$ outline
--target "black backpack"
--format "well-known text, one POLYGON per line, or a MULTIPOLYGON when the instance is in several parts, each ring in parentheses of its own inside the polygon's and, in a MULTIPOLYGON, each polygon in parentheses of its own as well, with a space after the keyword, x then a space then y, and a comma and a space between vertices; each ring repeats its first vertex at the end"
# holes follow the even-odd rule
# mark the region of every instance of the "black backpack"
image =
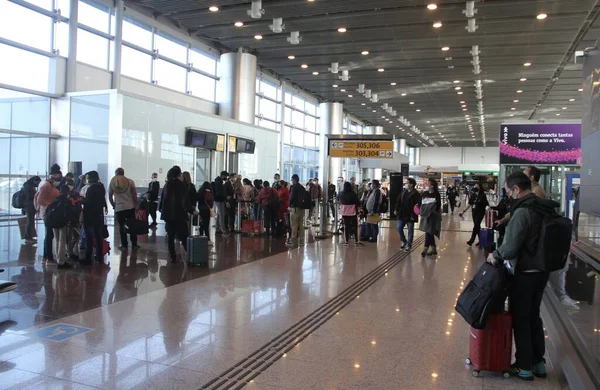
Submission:
POLYGON ((389 210, 389 201, 387 196, 382 193, 381 194, 381 200, 379 205, 378 212, 381 214, 387 213, 389 210))
POLYGON ((52 203, 47 207, 46 212, 44 219, 46 226, 53 229, 59 229, 65 227, 69 222, 69 201, 66 197, 60 196, 52 203))
POLYGON ((296 207, 300 209, 307 210, 311 209, 312 201, 311 196, 309 192, 302 185, 298 185, 297 184, 296 189, 298 191, 296 207))
POLYGON ((538 270, 547 272, 551 272, 563 269, 567 261, 570 251, 573 227, 572 221, 568 218, 562 216, 555 212, 544 213, 536 208, 528 208, 543 217, 539 231, 539 237, 535 252, 531 254, 533 258, 533 267, 538 270))
POLYGON ((490 313, 501 313, 504 309, 504 303, 508 295, 507 270, 502 266, 495 266, 486 262, 480 268, 475 276, 467 285, 459 296, 455 309, 466 321, 470 325, 476 329, 484 329, 490 313))
POLYGON ((268 208, 273 212, 279 212, 280 204, 280 200, 278 195, 276 191, 272 189, 268 202, 268 208))
POLYGON ((21 189, 13 194, 11 204, 13 208, 18 209, 23 209, 25 206, 25 192, 21 189))

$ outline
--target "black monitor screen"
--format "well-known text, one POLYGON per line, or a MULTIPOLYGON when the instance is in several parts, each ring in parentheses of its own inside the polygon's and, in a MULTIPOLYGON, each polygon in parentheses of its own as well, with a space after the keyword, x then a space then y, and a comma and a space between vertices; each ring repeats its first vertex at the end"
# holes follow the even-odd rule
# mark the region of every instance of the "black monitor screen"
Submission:
POLYGON ((245 147, 245 153, 253 154, 255 149, 255 142, 253 141, 247 141, 245 147))
POLYGON ((216 150, 217 146, 218 136, 219 135, 215 134, 208 133, 204 135, 207 137, 205 139, 204 146, 203 146, 205 149, 216 150))
POLYGON ((236 146, 236 153, 245 153, 247 141, 243 139, 240 139, 238 138, 236 146))
POLYGON ((204 147, 205 144, 206 134, 193 132, 191 136, 191 139, 190 146, 195 147, 204 147))

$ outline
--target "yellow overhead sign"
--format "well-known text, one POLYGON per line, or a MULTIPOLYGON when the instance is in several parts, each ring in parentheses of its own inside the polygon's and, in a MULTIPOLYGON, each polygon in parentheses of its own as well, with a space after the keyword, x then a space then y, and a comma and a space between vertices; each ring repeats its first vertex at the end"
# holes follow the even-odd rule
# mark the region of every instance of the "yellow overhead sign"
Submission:
POLYGON ((329 157, 352 158, 393 158, 393 149, 394 151, 393 141, 375 141, 347 140, 329 140, 329 157))

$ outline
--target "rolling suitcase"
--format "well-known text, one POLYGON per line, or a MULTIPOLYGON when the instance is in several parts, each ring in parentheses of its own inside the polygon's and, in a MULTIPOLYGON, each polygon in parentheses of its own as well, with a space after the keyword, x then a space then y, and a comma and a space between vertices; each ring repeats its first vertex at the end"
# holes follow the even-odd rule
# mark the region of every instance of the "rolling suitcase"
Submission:
POLYGON ((448 203, 444 203, 442 209, 443 214, 448 214, 449 208, 449 207, 448 203))
MULTIPOLYGON (((209 257, 209 241, 208 237, 199 235, 199 226, 195 226, 192 222, 192 235, 187 238, 187 263, 191 265, 199 265, 203 266, 208 265, 209 257)), ((192 220, 193 223, 193 217, 192 220)))
POLYGON ((490 208, 485 211, 485 224, 486 228, 491 229, 495 228, 494 227, 494 223, 498 220, 498 211, 494 210, 490 208))
POLYGON ((504 311, 503 313, 491 314, 488 319, 486 327, 483 329, 470 328, 469 356, 466 360, 466 363, 473 366, 473 376, 478 377, 481 371, 498 372, 502 372, 505 379, 510 377, 509 371, 511 366, 512 348, 512 318, 510 312, 504 311))
POLYGON ((361 240, 367 238, 369 235, 369 229, 368 224, 367 222, 363 222, 361 225, 360 230, 361 240))
POLYGON ((494 243, 494 231, 493 229, 485 228, 481 228, 479 235, 479 244, 480 248, 485 249, 487 249, 491 248, 494 243))
POLYGON ((584 262, 572 256, 572 263, 566 273, 565 282, 565 288, 569 297, 576 301, 586 302, 590 304, 593 304, 595 292, 595 285, 596 281, 594 269, 589 266, 584 262))

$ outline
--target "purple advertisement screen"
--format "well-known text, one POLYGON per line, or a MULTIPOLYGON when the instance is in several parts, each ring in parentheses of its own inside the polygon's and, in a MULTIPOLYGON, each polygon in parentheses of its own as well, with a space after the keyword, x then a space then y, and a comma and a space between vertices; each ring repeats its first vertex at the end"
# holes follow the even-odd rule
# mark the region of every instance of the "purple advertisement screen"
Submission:
POLYGON ((500 164, 581 164, 581 124, 503 124, 500 130, 500 164))

